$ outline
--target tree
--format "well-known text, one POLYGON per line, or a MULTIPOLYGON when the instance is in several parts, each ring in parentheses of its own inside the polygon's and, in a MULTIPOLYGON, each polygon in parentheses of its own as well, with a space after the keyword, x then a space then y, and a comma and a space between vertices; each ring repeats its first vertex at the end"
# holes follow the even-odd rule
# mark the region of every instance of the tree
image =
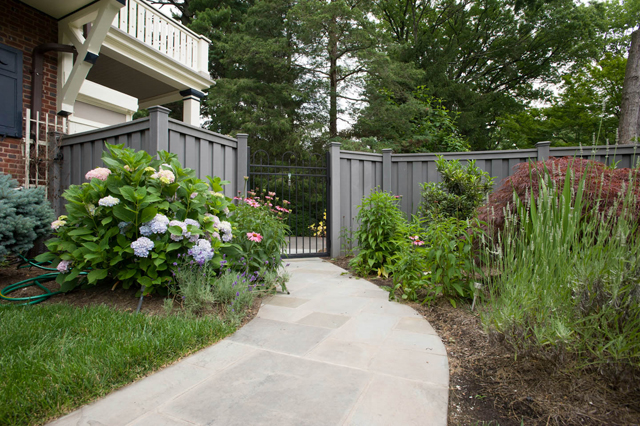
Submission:
POLYGON ((367 3, 363 0, 300 0, 292 11, 291 18, 297 22, 299 31, 297 35, 299 62, 309 73, 312 78, 324 80, 329 106, 328 121, 330 138, 338 135, 338 98, 353 101, 359 101, 346 94, 345 86, 366 70, 362 62, 370 51, 376 46, 375 25, 368 15, 367 3))
POLYGON ((550 94, 544 85, 559 82, 560 76, 570 66, 579 67, 596 55, 601 45, 596 31, 602 20, 598 11, 604 7, 600 5, 587 6, 574 4, 573 0, 560 0, 536 2, 520 2, 509 0, 436 0, 429 2, 421 0, 377 0, 378 16, 387 31, 401 48, 394 59, 414 64, 425 72, 421 83, 429 88, 434 96, 442 99, 447 109, 460 114, 458 124, 463 135, 467 136, 474 149, 489 149, 498 116, 523 110, 529 101, 543 99, 550 94))
POLYGON ((601 60, 594 64, 587 65, 582 69, 563 76, 559 94, 551 99, 551 106, 532 108, 513 114, 506 114, 497 119, 498 124, 495 134, 496 148, 508 149, 519 148, 532 148, 538 141, 549 140, 555 145, 565 145, 570 146, 611 143, 615 141, 620 112, 621 91, 625 73, 626 60, 623 55, 606 52, 601 60))
POLYGON ((619 134, 619 143, 624 144, 629 144, 637 140, 640 135, 640 27, 632 33, 626 69, 621 103, 620 108, 621 112, 618 130, 619 134))

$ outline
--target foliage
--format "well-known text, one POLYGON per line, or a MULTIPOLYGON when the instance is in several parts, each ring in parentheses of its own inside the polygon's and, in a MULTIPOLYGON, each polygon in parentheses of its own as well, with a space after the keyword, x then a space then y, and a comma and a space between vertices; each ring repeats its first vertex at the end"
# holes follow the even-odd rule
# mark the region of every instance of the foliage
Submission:
POLYGON ((179 255, 190 255, 200 263, 211 261, 218 267, 221 257, 220 249, 232 239, 231 224, 223 220, 230 201, 220 193, 223 182, 218 178, 209 178, 209 183, 196 178, 194 170, 182 168, 176 155, 161 151, 157 160, 144 151, 135 152, 120 145, 107 145, 108 151, 103 153, 102 160, 109 168, 99 168, 87 173, 88 182, 70 187, 62 196, 68 201, 66 205, 67 214, 51 225, 56 228, 56 237, 47 242, 50 252, 40 256, 38 260, 53 260, 61 273, 57 279, 63 291, 68 291, 81 283, 80 271, 89 270, 86 284, 92 285, 108 279, 128 288, 132 285, 143 285, 145 294, 166 287, 171 278, 171 265, 177 261, 179 255))
POLYGON ((286 221, 289 211, 284 205, 280 205, 281 201, 275 192, 270 192, 263 189, 254 191, 248 191, 249 198, 236 198, 238 203, 232 217, 236 224, 238 238, 234 241, 241 251, 241 257, 246 264, 244 270, 248 274, 265 271, 277 271, 282 265, 281 253, 287 244, 286 236, 288 231, 286 221))
POLYGON ((474 278, 480 271, 474 262, 474 252, 473 248, 482 232, 477 225, 452 217, 429 222, 428 226, 424 228, 425 221, 414 218, 412 224, 408 225, 409 236, 405 233, 400 243, 401 249, 393 260, 393 281, 394 287, 390 297, 399 289, 402 293, 402 298, 414 301, 419 300, 423 303, 432 301, 437 297, 443 296, 448 298, 455 307, 455 298, 468 298, 473 296, 474 288, 474 278))
MULTIPOLYGON (((606 193, 597 194, 594 203, 589 186, 592 173, 583 169, 581 175, 566 173, 559 181, 551 170, 535 175, 536 191, 529 192, 526 202, 514 196, 515 209, 508 209, 499 243, 487 248, 487 267, 496 272, 490 279, 492 305, 483 315, 483 322, 521 355, 532 355, 562 365, 578 368, 591 367, 604 374, 618 387, 624 379, 630 383, 637 379, 640 365, 640 306, 638 295, 640 244, 637 215, 639 199, 635 196, 638 174, 632 174, 633 183, 625 188, 612 204, 606 202, 606 193)), ((585 167, 596 167, 587 163, 585 167)))
POLYGON ((50 223, 54 218, 54 212, 48 202, 43 188, 18 189, 18 183, 10 175, 0 174, 0 262, 8 255, 14 254, 21 254, 32 248, 35 240, 46 235, 50 232, 50 223))
MULTIPOLYGON (((548 94, 547 84, 557 84, 561 74, 570 67, 579 68, 602 51, 602 28, 608 27, 603 11, 607 7, 599 4, 585 5, 569 0, 534 2, 524 2, 508 0, 486 0, 470 3, 453 0, 437 0, 432 2, 379 0, 375 12, 386 33, 394 41, 386 52, 392 61, 399 61, 423 71, 413 87, 423 85, 431 89, 431 94, 444 100, 445 107, 460 114, 458 124, 461 134, 467 138, 474 150, 490 148, 497 117, 523 109, 528 101, 545 99, 548 94)), ((384 80, 376 85, 386 85, 384 80)))
POLYGON ((218 271, 209 264, 200 265, 192 261, 182 260, 175 273, 175 285, 171 287, 171 296, 179 301, 181 305, 188 314, 197 315, 205 313, 218 307, 221 314, 235 323, 239 323, 248 307, 252 304, 258 285, 259 278, 257 273, 252 275, 249 280, 246 273, 236 273, 227 267, 222 271, 218 271))
POLYGON ((184 316, 138 315, 114 310, 102 305, 80 308, 62 304, 41 304, 27 307, 3 306, 0 310, 0 338, 2 342, 0 380, 0 424, 14 426, 44 424, 51 419, 70 412, 115 390, 221 339, 235 331, 232 325, 214 316, 190 318, 184 316))
POLYGON ((452 217, 462 220, 466 220, 474 215, 475 211, 481 204, 492 188, 493 180, 488 174, 475 165, 475 160, 469 161, 466 167, 462 166, 458 160, 447 160, 439 155, 436 163, 437 169, 442 177, 442 182, 437 183, 431 182, 422 184, 422 202, 419 210, 423 216, 430 220, 452 217))
POLYGON ((588 64, 581 70, 562 76, 562 92, 557 96, 550 98, 551 106, 532 108, 514 114, 510 113, 498 118, 498 129, 495 135, 496 147, 501 149, 530 148, 540 141, 551 141, 554 146, 563 145, 568 146, 614 144, 619 120, 622 87, 627 60, 622 53, 607 52, 596 64, 588 64))
POLYGON ((355 234, 358 244, 358 253, 349 263, 359 274, 364 275, 375 272, 379 275, 386 275, 387 263, 398 250, 397 238, 402 225, 406 219, 398 206, 398 198, 377 188, 372 191, 368 197, 364 197, 356 217, 359 227, 355 234))
POLYGON ((477 224, 451 217, 430 223, 425 236, 426 254, 425 259, 428 273, 427 278, 427 297, 424 301, 429 301, 438 296, 447 296, 455 307, 454 298, 460 297, 469 298, 473 296, 474 290, 474 278, 481 272, 474 262, 474 247, 482 232, 477 224))
MULTIPOLYGON (((523 163, 517 165, 512 175, 504 180, 501 186, 489 196, 488 202, 479 209, 479 219, 489 225, 489 229, 495 232, 505 227, 506 213, 515 213, 514 196, 522 203, 529 204, 530 197, 537 201, 540 191, 539 181, 543 178, 547 179, 549 188, 556 189, 562 189, 567 176, 573 176, 571 183, 574 193, 578 191, 579 182, 584 181, 583 192, 584 205, 582 213, 584 214, 595 209, 602 213, 609 212, 615 217, 619 217, 622 213, 621 195, 627 190, 633 191, 633 196, 640 199, 640 187, 637 183, 640 176, 640 169, 612 169, 597 161, 570 157, 552 158, 543 162, 523 163)), ((635 210, 628 213, 636 220, 640 217, 640 206, 634 206, 635 210)))
POLYGON ((469 150, 469 143, 459 134, 456 124, 457 114, 453 113, 443 106, 442 100, 430 95, 428 89, 424 86, 419 86, 404 100, 396 99, 389 90, 380 89, 380 93, 375 95, 386 97, 387 103, 372 103, 360 113, 359 119, 353 132, 360 137, 374 137, 379 141, 375 144, 390 148, 399 153, 434 152, 457 152, 469 150))

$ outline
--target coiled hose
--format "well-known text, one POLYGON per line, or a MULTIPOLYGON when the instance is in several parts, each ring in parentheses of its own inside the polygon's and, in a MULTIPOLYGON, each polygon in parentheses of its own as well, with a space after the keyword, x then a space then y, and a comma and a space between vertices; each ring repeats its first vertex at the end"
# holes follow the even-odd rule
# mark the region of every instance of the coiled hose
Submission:
MULTIPOLYGON (((28 259, 21 255, 17 255, 24 263, 17 267, 19 269, 33 266, 46 271, 56 271, 50 272, 9 285, 0 291, 0 298, 12 302, 26 302, 18 306, 33 305, 42 302, 50 297, 61 293, 60 291, 52 292, 42 284, 54 280, 60 273, 56 268, 46 267, 50 262, 37 262, 32 259, 28 259), (38 286, 44 293, 35 296, 19 297, 10 297, 9 294, 23 288, 34 285, 38 286)), ((13 306, 6 304, 0 304, 0 307, 5 306, 13 306)), ((81 272, 81 274, 86 274, 86 272, 81 272)))

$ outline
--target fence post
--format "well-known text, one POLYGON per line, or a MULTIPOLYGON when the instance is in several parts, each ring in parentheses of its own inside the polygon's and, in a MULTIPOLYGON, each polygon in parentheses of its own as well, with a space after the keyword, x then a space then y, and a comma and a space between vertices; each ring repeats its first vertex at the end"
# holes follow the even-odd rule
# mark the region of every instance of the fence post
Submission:
POLYGON ((551 142, 549 141, 544 141, 536 143, 537 153, 537 161, 546 161, 549 157, 550 151, 549 147, 551 142))
POLYGON ((391 175, 392 163, 392 149, 388 148, 386 149, 382 149, 383 160, 382 163, 382 191, 391 191, 392 185, 391 181, 392 173, 391 175))
POLYGON ((329 227, 331 247, 330 250, 330 256, 335 258, 340 256, 341 247, 340 234, 340 161, 340 151, 341 143, 337 142, 332 142, 329 149, 330 155, 330 162, 329 166, 330 177, 329 186, 330 184, 329 206, 330 210, 329 217, 329 227))
POLYGON ((48 197, 54 209, 57 216, 62 215, 64 210, 64 205, 62 197, 63 192, 61 174, 61 167, 63 159, 61 153, 60 142, 64 133, 57 131, 52 131, 48 133, 49 153, 49 158, 51 159, 50 168, 50 172, 48 186, 48 197))
POLYGON ((154 158, 159 150, 169 151, 168 132, 168 122, 170 109, 160 106, 154 106, 149 108, 148 107, 150 122, 149 135, 149 139, 146 144, 143 144, 142 149, 148 153, 154 158))
MULTIPOLYGON (((236 169, 237 173, 236 180, 236 193, 242 191, 245 183, 244 178, 249 175, 248 164, 248 134, 238 133, 236 137, 237 141, 237 164, 236 169)), ((243 193, 243 197, 247 195, 243 193)))

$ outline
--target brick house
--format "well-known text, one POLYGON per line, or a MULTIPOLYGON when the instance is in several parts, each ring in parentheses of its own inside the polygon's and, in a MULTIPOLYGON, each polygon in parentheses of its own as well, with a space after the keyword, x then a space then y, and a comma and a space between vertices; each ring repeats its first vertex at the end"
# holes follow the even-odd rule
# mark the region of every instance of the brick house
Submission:
POLYGON ((208 72, 208 55, 209 41, 151 6, 144 0, 68 0, 62 1, 40 0, 3 0, 3 12, 0 16, 0 172, 10 174, 23 185, 46 183, 46 171, 48 132, 79 133, 129 121, 138 109, 183 100, 183 122, 199 126, 200 101, 204 91, 213 84, 208 72))

